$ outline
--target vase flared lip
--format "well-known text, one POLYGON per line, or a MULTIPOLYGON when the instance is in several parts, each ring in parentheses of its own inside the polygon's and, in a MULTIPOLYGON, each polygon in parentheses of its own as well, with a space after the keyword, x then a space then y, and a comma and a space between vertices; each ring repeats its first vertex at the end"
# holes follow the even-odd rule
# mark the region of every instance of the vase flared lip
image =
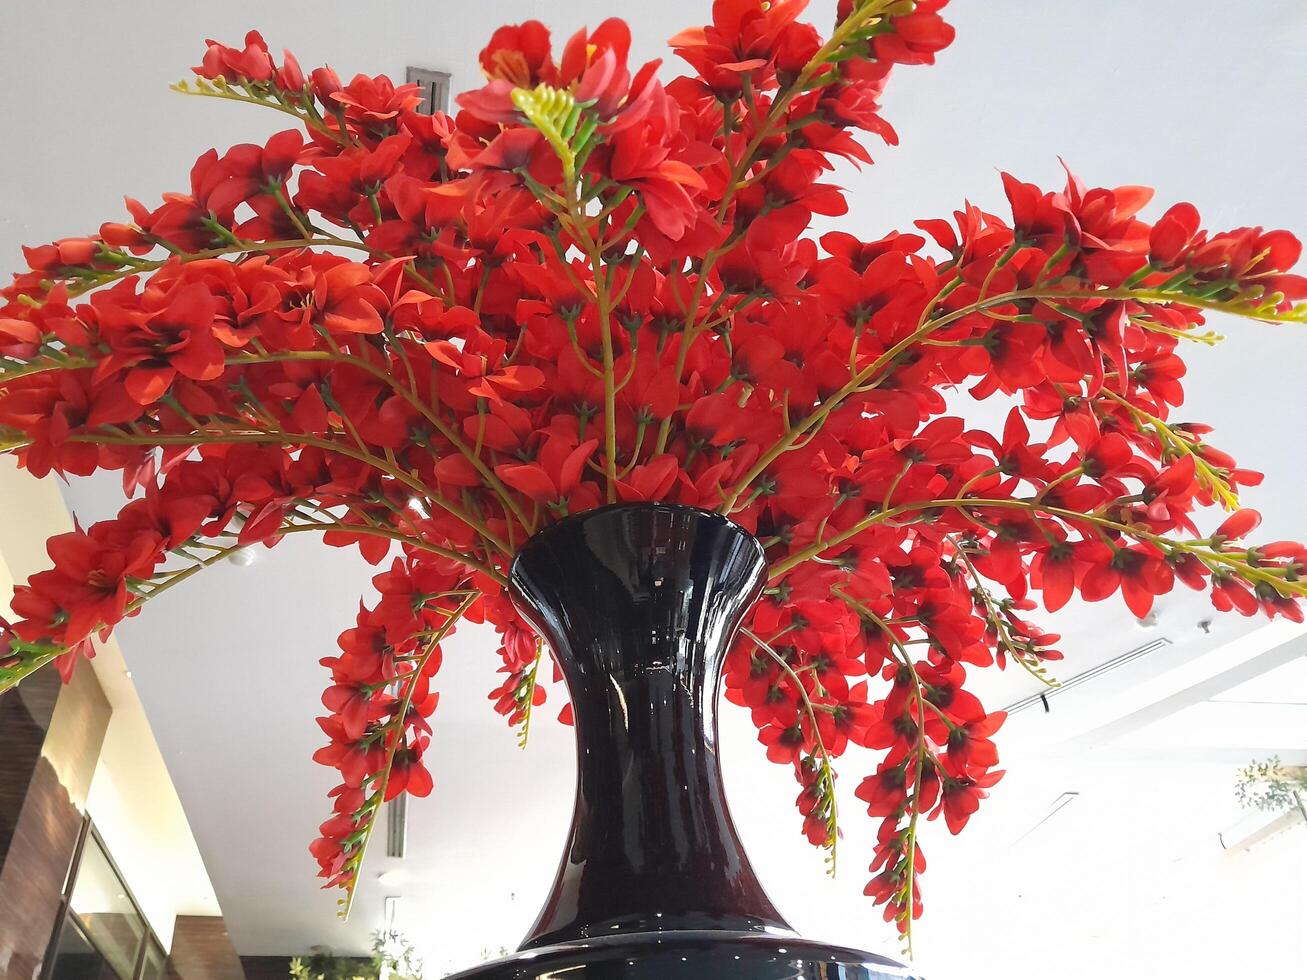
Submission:
POLYGON ((516 577, 514 573, 517 565, 528 551, 541 547, 547 547, 550 539, 565 532, 568 528, 583 524, 599 516, 623 511, 666 512, 686 515, 698 519, 719 522, 738 532, 742 538, 750 542, 756 550, 760 558, 765 562, 765 553, 762 544, 752 532, 726 515, 685 504, 660 501, 629 501, 607 504, 569 515, 536 531, 518 550, 511 561, 509 572, 510 581, 516 577))

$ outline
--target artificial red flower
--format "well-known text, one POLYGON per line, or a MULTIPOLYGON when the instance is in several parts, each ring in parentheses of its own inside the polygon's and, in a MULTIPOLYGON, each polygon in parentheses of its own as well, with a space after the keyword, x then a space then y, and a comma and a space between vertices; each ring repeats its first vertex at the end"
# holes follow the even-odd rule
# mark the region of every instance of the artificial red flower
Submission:
POLYGON ((546 439, 536 463, 502 464, 496 467, 496 474, 509 485, 537 504, 546 504, 564 514, 583 505, 579 501, 593 501, 593 487, 580 483, 585 467, 598 445, 598 439, 590 439, 576 446, 560 435, 546 439))
POLYGON ((455 370, 462 376, 475 381, 467 389, 469 393, 496 403, 502 402, 504 393, 525 392, 538 388, 545 382, 545 375, 540 369, 527 365, 502 365, 500 362, 506 352, 504 343, 491 341, 485 337, 486 344, 476 345, 465 343, 461 349, 446 341, 428 342, 425 346, 432 357, 455 370))
POLYGON ((1101 601, 1120 589, 1127 606, 1136 617, 1145 617, 1152 607, 1155 596, 1168 593, 1173 586, 1174 574, 1170 566, 1152 549, 1141 545, 1116 550, 1107 564, 1094 566, 1086 572, 1080 586, 1082 595, 1088 601, 1101 601))
POLYGON ((950 833, 957 834, 961 832, 970 818, 979 808, 980 802, 988 796, 987 790, 995 785, 1004 774, 1004 771, 991 771, 980 777, 949 778, 945 780, 942 792, 940 808, 932 817, 942 813, 950 833))
POLYGON ((487 78, 492 80, 501 79, 518 88, 533 88, 538 84, 555 82, 557 70, 552 60, 550 32, 540 21, 530 20, 519 25, 505 26, 495 31, 488 44, 479 54, 479 62, 487 78))
MULTIPOLYGON (((161 540, 154 534, 139 534, 125 544, 107 542, 94 529, 90 533, 82 531, 68 532, 51 538, 46 546, 54 567, 31 577, 26 585, 16 588, 11 608, 20 618, 17 628, 19 635, 33 641, 52 638, 69 645, 79 642, 96 630, 115 625, 124 617, 131 595, 129 586, 148 577, 162 558, 161 540)), ((104 530, 107 525, 97 525, 95 529, 104 530)))
POLYGON ((169 294, 152 299, 148 292, 140 309, 108 302, 98 306, 101 326, 112 353, 103 363, 105 373, 126 369, 122 382, 129 395, 141 405, 154 403, 169 390, 178 374, 196 381, 211 381, 223 372, 224 350, 213 331, 217 307, 214 297, 206 286, 196 283, 180 286, 169 294))
POLYGON ((395 86, 387 76, 370 77, 361 74, 355 76, 350 83, 331 93, 330 99, 344 108, 345 117, 351 121, 374 126, 391 122, 402 112, 415 108, 422 101, 417 83, 409 83, 395 86))
POLYGON ((255 82, 269 81, 273 76, 275 68, 266 43, 258 31, 250 31, 245 38, 244 48, 240 49, 227 46, 211 39, 206 41, 207 48, 201 65, 194 68, 195 74, 208 79, 223 77, 230 81, 248 80, 255 82))

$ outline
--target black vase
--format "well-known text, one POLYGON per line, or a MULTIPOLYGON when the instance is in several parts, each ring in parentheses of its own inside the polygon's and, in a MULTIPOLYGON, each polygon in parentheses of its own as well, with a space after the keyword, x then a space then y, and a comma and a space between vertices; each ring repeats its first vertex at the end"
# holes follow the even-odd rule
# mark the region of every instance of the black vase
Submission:
POLYGON ((457 975, 465 980, 636 980, 790 980, 869 980, 910 977, 903 966, 872 954, 799 939, 772 905, 749 864, 726 806, 718 758, 716 709, 723 658, 740 621, 760 594, 766 576, 763 549, 753 536, 723 516, 687 507, 646 503, 605 507, 563 520, 536 534, 517 555, 509 575, 515 605, 549 643, 565 674, 574 710, 579 772, 573 823, 560 869, 541 914, 516 955, 457 975))

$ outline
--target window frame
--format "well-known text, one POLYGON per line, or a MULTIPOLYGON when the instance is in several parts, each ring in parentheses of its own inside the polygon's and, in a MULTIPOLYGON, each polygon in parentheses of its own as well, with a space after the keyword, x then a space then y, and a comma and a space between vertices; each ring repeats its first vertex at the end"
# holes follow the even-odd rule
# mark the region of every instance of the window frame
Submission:
POLYGON ((101 852, 144 928, 144 932, 137 951, 131 974, 131 980, 140 980, 148 951, 152 944, 161 952, 166 963, 169 953, 153 929, 122 872, 88 814, 83 819, 73 854, 66 875, 54 929, 40 971, 40 980, 51 980, 61 940, 70 920, 92 948, 108 963, 108 959, 81 918, 72 908, 71 904, 88 841, 93 842, 101 852))

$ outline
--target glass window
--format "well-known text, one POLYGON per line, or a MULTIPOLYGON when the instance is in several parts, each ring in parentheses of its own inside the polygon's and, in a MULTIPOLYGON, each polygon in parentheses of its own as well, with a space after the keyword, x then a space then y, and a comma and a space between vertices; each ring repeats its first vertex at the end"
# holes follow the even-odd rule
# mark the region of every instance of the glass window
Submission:
POLYGON ((67 916, 55 953, 53 966, 49 975, 50 980, 114 980, 114 974, 104 957, 92 946, 72 916, 67 916))
POLYGON ((143 961, 141 971, 139 975, 139 980, 163 980, 166 973, 166 956, 157 942, 152 939, 148 942, 143 961))
POLYGON ((91 942, 107 960, 116 975, 124 980, 133 978, 147 927, 123 883, 94 835, 88 835, 70 901, 70 908, 76 915, 91 942))

